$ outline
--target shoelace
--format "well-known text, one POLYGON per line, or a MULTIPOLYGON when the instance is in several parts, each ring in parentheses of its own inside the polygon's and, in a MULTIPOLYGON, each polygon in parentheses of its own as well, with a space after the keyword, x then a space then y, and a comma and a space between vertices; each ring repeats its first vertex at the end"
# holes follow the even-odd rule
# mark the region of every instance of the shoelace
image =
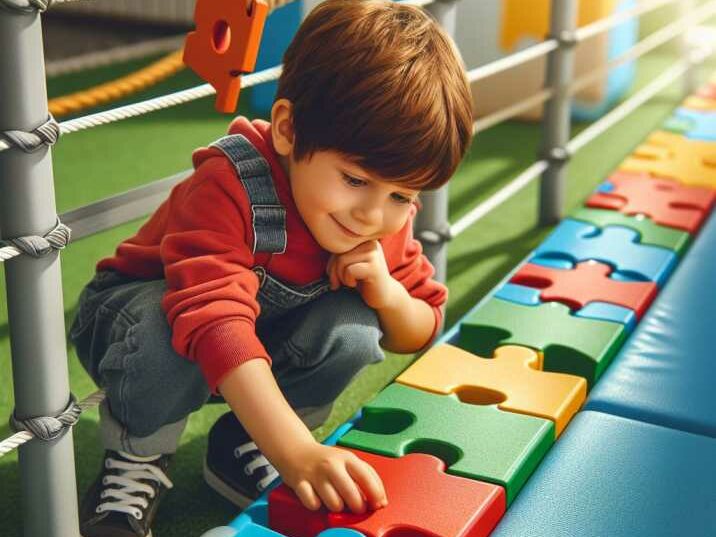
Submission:
POLYGON ((237 459, 250 452, 255 451, 256 455, 244 467, 244 471, 247 476, 251 476, 259 468, 266 468, 267 475, 257 481, 257 488, 261 493, 279 476, 278 472, 259 450, 254 442, 249 442, 239 446, 234 450, 234 454, 237 459))
POLYGON ((108 511, 125 512, 140 521, 143 517, 143 510, 148 507, 148 500, 139 493, 146 493, 149 498, 154 498, 155 490, 148 484, 141 481, 146 480, 159 482, 167 488, 172 488, 173 484, 159 467, 152 464, 117 460, 112 458, 107 458, 104 465, 108 469, 116 469, 121 472, 116 475, 107 475, 103 477, 102 484, 106 487, 116 485, 120 488, 106 488, 101 492, 100 499, 110 498, 116 501, 105 501, 97 506, 96 513, 102 513, 108 511))

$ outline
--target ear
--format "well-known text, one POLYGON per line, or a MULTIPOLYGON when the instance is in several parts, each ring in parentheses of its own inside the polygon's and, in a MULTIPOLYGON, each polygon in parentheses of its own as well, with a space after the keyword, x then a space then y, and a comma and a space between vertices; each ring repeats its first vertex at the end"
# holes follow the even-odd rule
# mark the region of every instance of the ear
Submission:
POLYGON ((283 156, 289 156, 292 151, 294 143, 294 133, 292 117, 292 104, 289 100, 284 98, 274 102, 271 112, 271 125, 272 139, 274 147, 279 154, 283 156))

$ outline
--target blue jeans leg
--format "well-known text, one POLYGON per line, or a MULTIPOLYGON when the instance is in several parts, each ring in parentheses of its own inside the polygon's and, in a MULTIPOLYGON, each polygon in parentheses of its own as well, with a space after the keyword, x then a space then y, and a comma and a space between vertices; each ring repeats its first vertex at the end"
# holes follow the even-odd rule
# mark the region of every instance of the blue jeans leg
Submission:
POLYGON ((384 354, 379 344, 382 334, 376 312, 366 305, 356 290, 342 288, 324 294, 309 303, 294 309, 290 313, 268 326, 258 325, 257 331, 273 360, 274 373, 278 383, 291 406, 301 415, 319 414, 323 411, 326 417, 334 400, 339 396, 354 377, 366 366, 384 360, 384 354))
POLYGON ((86 288, 80 300, 80 310, 70 332, 81 361, 96 383, 105 389, 106 399, 101 408, 101 431, 104 446, 109 449, 122 450, 138 455, 174 452, 189 414, 202 406, 209 399, 209 390, 198 366, 177 354, 171 346, 171 331, 160 305, 166 287, 164 280, 142 281, 123 281, 119 274, 101 274, 86 288))

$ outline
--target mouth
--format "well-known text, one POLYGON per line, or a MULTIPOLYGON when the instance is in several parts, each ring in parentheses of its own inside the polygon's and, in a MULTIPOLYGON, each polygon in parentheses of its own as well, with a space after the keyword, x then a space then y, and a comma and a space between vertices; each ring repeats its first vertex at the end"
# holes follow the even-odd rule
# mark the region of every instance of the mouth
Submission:
POLYGON ((331 216, 331 217, 340 229, 347 235, 353 238, 362 238, 363 236, 353 232, 353 231, 348 228, 339 222, 336 218, 331 216))

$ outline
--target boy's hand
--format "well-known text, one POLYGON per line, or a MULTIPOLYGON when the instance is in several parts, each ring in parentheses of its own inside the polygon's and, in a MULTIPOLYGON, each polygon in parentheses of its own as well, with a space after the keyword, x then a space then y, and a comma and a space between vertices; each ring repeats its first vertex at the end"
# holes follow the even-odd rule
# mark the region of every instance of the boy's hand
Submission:
POLYGON ((318 510, 323 503, 330 511, 341 512, 346 505, 353 513, 362 514, 368 509, 378 509, 388 504, 382 481, 374 469, 349 451, 313 442, 304 448, 296 451, 287 469, 282 469, 281 476, 284 482, 292 488, 304 506, 311 510, 318 510))
POLYGON ((363 243, 345 253, 332 255, 327 266, 327 273, 329 277, 331 289, 336 290, 342 285, 353 288, 357 288, 367 305, 376 310, 384 309, 393 303, 400 285, 390 274, 380 242, 376 240, 371 240, 363 243))

